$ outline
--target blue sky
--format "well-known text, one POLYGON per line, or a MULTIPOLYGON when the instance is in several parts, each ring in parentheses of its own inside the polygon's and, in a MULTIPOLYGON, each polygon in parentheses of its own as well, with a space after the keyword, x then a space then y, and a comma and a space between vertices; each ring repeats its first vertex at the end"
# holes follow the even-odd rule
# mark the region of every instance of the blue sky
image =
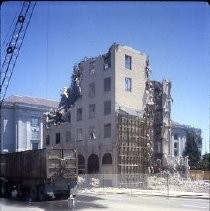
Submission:
MULTIPOLYGON (((210 29, 209 25, 210 21, 210 12, 208 4, 204 2, 118 2, 37 2, 36 6, 21 49, 14 71, 7 94, 9 96, 15 94, 60 100, 60 90, 65 86, 69 85, 73 65, 85 57, 90 57, 105 53, 114 42, 124 45, 127 45, 144 52, 149 55, 152 72, 151 78, 155 80, 168 79, 172 81, 172 97, 174 101, 172 107, 172 118, 179 123, 201 128, 204 141, 203 151, 209 151, 209 94, 210 44, 209 39, 210 29)), ((1 41, 4 41, 14 18, 21 6, 21 2, 4 2, 1 6, 1 41)))

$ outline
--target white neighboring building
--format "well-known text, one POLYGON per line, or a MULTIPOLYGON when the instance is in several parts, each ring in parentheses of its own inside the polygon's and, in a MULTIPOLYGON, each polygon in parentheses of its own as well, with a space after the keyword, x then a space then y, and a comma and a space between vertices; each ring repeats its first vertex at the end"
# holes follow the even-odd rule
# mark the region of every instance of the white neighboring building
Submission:
POLYGON ((58 102, 51 100, 42 99, 38 98, 18 96, 11 96, 6 98, 3 104, 2 109, 2 126, 1 130, 2 138, 2 147, 1 152, 9 152, 22 151, 32 149, 38 149, 43 147, 43 126, 42 119, 43 113, 50 110, 58 107, 58 102))
POLYGON ((182 125, 176 122, 172 121, 172 125, 171 130, 172 128, 171 134, 172 138, 171 139, 171 155, 175 157, 179 156, 183 156, 182 155, 185 149, 186 141, 186 131, 187 127, 186 125, 182 125))

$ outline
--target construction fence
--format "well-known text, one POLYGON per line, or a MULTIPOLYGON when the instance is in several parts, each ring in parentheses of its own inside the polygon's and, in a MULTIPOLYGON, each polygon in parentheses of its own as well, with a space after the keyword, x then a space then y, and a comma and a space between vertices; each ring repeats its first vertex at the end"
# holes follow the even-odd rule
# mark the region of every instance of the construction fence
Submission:
POLYGON ((88 174, 80 175, 78 179, 78 184, 77 189, 82 192, 89 191, 95 192, 100 191, 103 193, 110 192, 128 192, 132 191, 132 194, 141 190, 149 190, 164 191, 169 194, 171 190, 172 191, 190 192, 205 193, 209 193, 210 183, 209 181, 197 180, 193 180, 189 177, 190 178, 183 178, 176 174, 172 175, 167 173, 161 173, 152 175, 146 174, 124 175, 117 174, 113 175, 114 174, 88 174))

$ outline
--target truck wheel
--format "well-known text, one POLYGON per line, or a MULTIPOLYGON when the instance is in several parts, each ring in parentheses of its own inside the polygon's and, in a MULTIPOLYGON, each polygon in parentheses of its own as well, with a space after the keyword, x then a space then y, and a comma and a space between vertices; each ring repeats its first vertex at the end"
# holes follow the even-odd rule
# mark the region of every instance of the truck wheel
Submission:
POLYGON ((44 201, 46 198, 45 190, 44 186, 39 186, 38 191, 38 200, 40 201, 44 201))
POLYGON ((30 191, 30 195, 32 200, 35 201, 37 200, 37 195, 38 195, 37 191, 37 187, 36 186, 32 186, 30 191))

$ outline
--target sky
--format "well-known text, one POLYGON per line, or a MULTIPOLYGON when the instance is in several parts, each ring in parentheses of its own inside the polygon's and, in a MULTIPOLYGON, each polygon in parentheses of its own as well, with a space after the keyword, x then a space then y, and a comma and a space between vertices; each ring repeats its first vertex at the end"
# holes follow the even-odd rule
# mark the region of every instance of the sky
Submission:
MULTIPOLYGON (((126 1, 114 2, 64 1, 48 1, 44 2, 38 1, 36 5, 35 9, 16 63, 6 96, 14 95, 38 97, 56 100, 60 101, 60 94, 62 89, 69 86, 73 66, 85 57, 94 57, 107 52, 109 48, 114 42, 134 48, 149 55, 150 63, 152 70, 151 80, 158 80, 169 79, 172 83, 172 89, 171 94, 173 99, 172 110, 172 119, 176 122, 198 128, 202 129, 203 149, 202 153, 209 152, 209 134, 210 120, 209 109, 210 105, 209 101, 210 55, 210 42, 209 38, 210 30, 210 10, 207 2, 156 2, 126 1)), ((21 8, 22 2, 4 2, 1 6, 1 47, 4 48, 4 44, 9 38, 10 31, 14 28, 13 22, 21 8)))

